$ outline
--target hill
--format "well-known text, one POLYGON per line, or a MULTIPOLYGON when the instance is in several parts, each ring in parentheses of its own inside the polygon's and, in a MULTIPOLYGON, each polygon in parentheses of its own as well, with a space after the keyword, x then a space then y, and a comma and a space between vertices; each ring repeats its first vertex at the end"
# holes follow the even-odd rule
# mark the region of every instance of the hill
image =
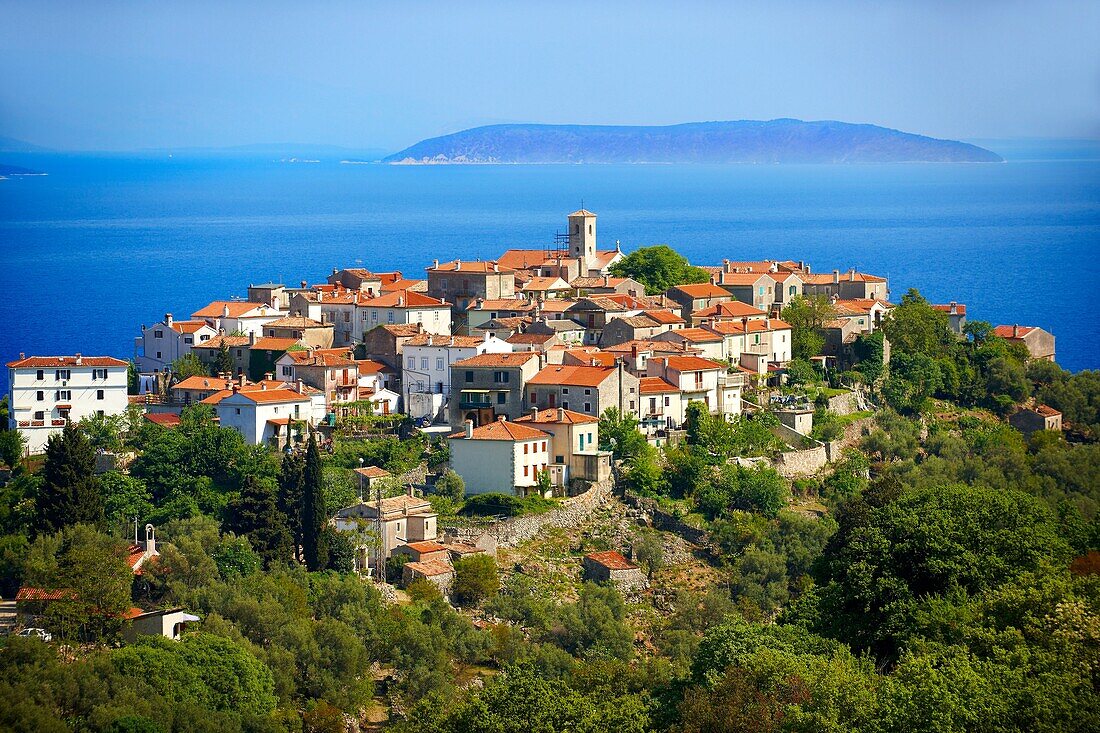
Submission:
POLYGON ((0 163, 0 176, 12 176, 35 175, 45 175, 43 172, 19 166, 4 164, 0 163))
POLYGON ((884 162, 1002 162, 1002 158, 991 151, 959 141, 937 139, 866 124, 782 119, 767 121, 739 121, 690 123, 668 126, 614 126, 507 124, 479 127, 423 141, 383 159, 383 162, 404 164, 479 163, 853 163, 884 162))

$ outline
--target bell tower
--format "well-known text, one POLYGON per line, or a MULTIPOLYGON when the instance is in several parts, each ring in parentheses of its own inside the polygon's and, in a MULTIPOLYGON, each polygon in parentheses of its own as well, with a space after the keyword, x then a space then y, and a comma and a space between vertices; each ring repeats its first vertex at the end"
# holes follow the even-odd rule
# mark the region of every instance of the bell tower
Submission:
POLYGON ((568 231, 570 256, 581 260, 584 265, 580 276, 587 276, 589 270, 596 266, 596 214, 584 209, 580 209, 568 215, 568 231))

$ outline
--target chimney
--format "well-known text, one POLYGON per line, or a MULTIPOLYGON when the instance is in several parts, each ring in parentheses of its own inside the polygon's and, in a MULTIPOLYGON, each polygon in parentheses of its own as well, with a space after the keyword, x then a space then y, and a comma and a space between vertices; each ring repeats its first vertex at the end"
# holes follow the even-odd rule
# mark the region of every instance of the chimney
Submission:
POLYGON ((839 281, 839 270, 834 269, 833 272, 833 283, 838 285, 839 281))
POLYGON ((957 314, 957 305, 956 301, 951 301, 949 305, 949 314, 953 315, 957 314))
POLYGON ((241 387, 245 386, 247 380, 245 374, 241 372, 237 379, 238 385, 241 387))
POLYGON ((805 263, 804 261, 798 261, 798 269, 802 270, 806 270, 805 263))
POLYGON ((264 375, 264 379, 268 381, 273 381, 274 379, 274 373, 272 372, 266 372, 264 375))
POLYGON ((338 274, 339 270, 337 267, 333 267, 332 270, 332 274, 334 275, 338 274))
POLYGON ((638 348, 637 343, 633 343, 631 347, 631 355, 632 359, 637 360, 638 356, 638 348))
POLYGON ((146 555, 151 555, 156 554, 155 527, 151 524, 147 524, 145 528, 145 537, 144 548, 146 555))
POLYGON ((173 324, 173 317, 171 313, 165 313, 165 322, 168 327, 171 328, 173 324))
POLYGON ((324 294, 323 291, 318 291, 317 294, 317 299, 319 303, 323 302, 323 298, 324 294))
POLYGON ((301 280, 300 283, 300 287, 301 289, 305 289, 309 286, 306 280, 301 280))
POLYGON ((461 260, 456 259, 454 262, 456 272, 460 270, 461 268, 461 260))
POLYGON ((260 390, 262 391, 266 391, 267 387, 267 383, 262 381, 260 385, 260 390))
MULTIPOLYGON (((414 488, 411 483, 406 488, 406 495, 411 498, 415 496, 414 492, 414 488)), ((406 505, 406 515, 408 510, 406 505)))
POLYGON ((433 263, 433 269, 438 269, 439 267, 439 260, 434 258, 433 263))
POLYGON ((529 411, 532 422, 537 422, 539 409, 535 406, 532 406, 529 411))
POLYGON ((852 268, 849 271, 849 281, 854 283, 855 279, 855 270, 856 269, 852 268))
POLYGON ((472 439, 473 435, 473 421, 469 419, 465 421, 465 439, 472 439))
POLYGON ((397 303, 397 307, 401 308, 402 307, 404 306, 404 297, 403 295, 398 297, 397 303))
POLYGON ((256 336, 255 331, 250 331, 248 336, 249 342, 250 347, 255 345, 256 340, 256 336))
POLYGON ((502 414, 497 417, 498 422, 502 423, 506 422, 507 418, 507 416, 502 414))
POLYGON ((1013 338, 1018 338, 1019 336, 1019 326, 1018 324, 1014 324, 1013 329, 1013 338))
POLYGON ((610 285, 610 276, 608 275, 604 275, 604 287, 609 287, 610 285))
POLYGON ((498 263, 494 262, 493 265, 493 272, 498 272, 500 271, 498 263))
POLYGON ((749 320, 748 317, 742 317, 741 321, 742 325, 743 331, 746 335, 748 332, 748 324, 749 320))
POLYGON ((25 352, 20 352, 19 355, 19 359, 22 360, 26 359, 25 352))
POLYGON ((300 394, 305 394, 304 388, 305 386, 303 380, 300 378, 298 378, 295 383, 296 391, 300 394))
POLYGON ((732 273, 732 263, 727 259, 723 259, 723 271, 726 273, 732 273))
POLYGON ((565 409, 559 406, 557 412, 557 418, 558 422, 563 423, 565 422, 565 409))
POLYGON ((765 330, 769 330, 770 332, 770 318, 765 318, 764 321, 765 330))

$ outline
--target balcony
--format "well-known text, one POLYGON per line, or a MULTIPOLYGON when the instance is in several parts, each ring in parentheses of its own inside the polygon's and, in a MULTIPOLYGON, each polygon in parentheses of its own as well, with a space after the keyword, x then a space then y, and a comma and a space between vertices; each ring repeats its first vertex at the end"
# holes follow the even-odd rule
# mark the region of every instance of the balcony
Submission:
POLYGON ((492 404, 489 390, 464 390, 460 393, 459 402, 460 409, 490 408, 492 404))

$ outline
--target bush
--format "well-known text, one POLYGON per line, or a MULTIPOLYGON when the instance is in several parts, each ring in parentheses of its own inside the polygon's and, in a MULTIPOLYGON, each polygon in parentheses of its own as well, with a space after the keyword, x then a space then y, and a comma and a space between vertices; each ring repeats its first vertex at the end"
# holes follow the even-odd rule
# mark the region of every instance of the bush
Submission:
POLYGON ((473 496, 467 499, 459 513, 465 516, 519 516, 525 514, 536 514, 543 513, 558 506, 556 502, 536 496, 522 498, 499 493, 488 493, 473 496))
POLYGON ((480 554, 454 562, 455 577, 452 589, 452 593, 456 601, 461 605, 474 606, 494 596, 499 589, 499 580, 496 564, 492 557, 484 554, 480 554))

